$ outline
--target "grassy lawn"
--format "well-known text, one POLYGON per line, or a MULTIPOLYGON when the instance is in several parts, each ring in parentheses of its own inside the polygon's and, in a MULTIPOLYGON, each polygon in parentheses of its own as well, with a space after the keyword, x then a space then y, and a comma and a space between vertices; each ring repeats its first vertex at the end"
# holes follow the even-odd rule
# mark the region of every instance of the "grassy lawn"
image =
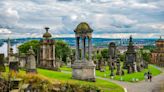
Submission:
POLYGON ((86 85, 94 85, 98 87, 99 87, 99 88, 104 90, 104 92, 110 92, 108 91, 113 92, 124 92, 122 88, 119 86, 113 83, 106 81, 98 79, 96 79, 96 82, 88 82, 84 81, 74 80, 71 78, 71 74, 61 73, 63 72, 57 72, 49 70, 42 69, 38 69, 38 73, 45 76, 49 78, 56 79, 60 80, 64 82, 74 83, 86 85))
MULTIPOLYGON (((116 80, 120 80, 121 78, 122 77, 123 81, 129 82, 133 82, 132 81, 133 78, 138 79, 138 81, 144 80, 144 74, 146 71, 147 73, 149 69, 154 77, 155 76, 161 73, 162 72, 155 67, 156 66, 150 65, 149 65, 148 69, 144 69, 143 71, 130 74, 127 74, 127 72, 125 69, 125 75, 124 76, 117 76, 117 75, 113 78, 116 80)), ((98 70, 96 70, 96 76, 102 77, 106 78, 104 77, 109 78, 110 78, 109 74, 110 75, 109 67, 106 67, 106 71, 105 72, 101 72, 98 70)), ((72 71, 72 69, 70 68, 68 68, 64 66, 64 67, 61 68, 61 70, 66 71, 72 71)), ((114 72, 116 73, 116 69, 114 72)))

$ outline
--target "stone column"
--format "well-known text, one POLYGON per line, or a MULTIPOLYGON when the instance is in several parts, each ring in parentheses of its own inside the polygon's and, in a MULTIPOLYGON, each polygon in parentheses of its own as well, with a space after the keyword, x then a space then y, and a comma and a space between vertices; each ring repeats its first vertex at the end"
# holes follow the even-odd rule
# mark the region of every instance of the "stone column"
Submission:
POLYGON ((79 60, 79 37, 76 37, 76 60, 79 60))
POLYGON ((53 67, 56 67, 55 56, 55 45, 53 45, 52 50, 53 48, 53 53, 52 51, 53 54, 53 58, 52 56, 53 60, 53 67))
POLYGON ((92 61, 92 55, 91 52, 92 54, 91 46, 92 48, 91 38, 89 36, 88 41, 88 53, 89 61, 92 61))
POLYGON ((84 55, 85 51, 84 53, 85 45, 84 40, 85 42, 84 38, 85 39, 83 36, 81 42, 82 40, 82 48, 81 53, 82 51, 81 55, 82 53, 81 57, 82 55, 82 61, 85 61, 85 53, 84 55))
POLYGON ((84 38, 84 61, 86 58, 86 38, 84 38))

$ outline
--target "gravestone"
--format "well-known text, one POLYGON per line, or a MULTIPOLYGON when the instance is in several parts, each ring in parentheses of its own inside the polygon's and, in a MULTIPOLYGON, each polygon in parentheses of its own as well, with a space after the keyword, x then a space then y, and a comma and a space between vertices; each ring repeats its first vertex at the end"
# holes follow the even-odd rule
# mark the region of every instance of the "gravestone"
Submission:
POLYGON ((66 58, 66 61, 67 67, 71 67, 71 60, 69 56, 66 58))
POLYGON ((5 68, 4 61, 4 54, 1 54, 0 52, 0 72, 5 72, 5 68))
POLYGON ((114 76, 114 62, 111 62, 110 67, 111 72, 110 76, 114 76))
POLYGON ((103 61, 101 61, 100 68, 100 72, 105 72, 105 62, 103 61))
POLYGON ((26 63, 27 59, 25 53, 21 53, 19 57, 19 63, 20 63, 19 67, 21 68, 25 68, 26 63))
POLYGON ((133 72, 137 72, 137 67, 136 62, 133 62, 133 72))
POLYGON ((131 65, 126 66, 128 67, 128 74, 132 73, 132 69, 131 65))
POLYGON ((121 68, 120 59, 117 59, 116 65, 117 67, 116 75, 121 75, 121 69, 120 66, 121 68))
POLYGON ((18 72, 19 71, 19 67, 18 56, 17 55, 13 53, 13 49, 11 48, 10 47, 9 58, 8 56, 9 60, 9 70, 11 71, 18 72))
POLYGON ((27 53, 27 58, 26 71, 28 73, 37 73, 36 67, 36 63, 35 54, 31 46, 29 50, 27 53))

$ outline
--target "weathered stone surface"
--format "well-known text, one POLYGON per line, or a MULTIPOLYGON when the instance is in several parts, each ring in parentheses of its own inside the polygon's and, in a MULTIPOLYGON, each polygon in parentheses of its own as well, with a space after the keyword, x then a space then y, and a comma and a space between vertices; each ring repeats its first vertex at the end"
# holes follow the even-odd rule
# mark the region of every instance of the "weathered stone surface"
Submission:
POLYGON ((85 62, 77 62, 73 64, 72 67, 73 68, 72 75, 73 73, 72 77, 75 79, 83 80, 92 81, 94 82, 95 80, 95 65, 93 63, 87 62, 83 63, 85 62))
POLYGON ((27 61, 26 58, 27 60, 25 53, 21 53, 19 57, 19 61, 20 65, 18 66, 21 68, 25 68, 26 62, 27 61))

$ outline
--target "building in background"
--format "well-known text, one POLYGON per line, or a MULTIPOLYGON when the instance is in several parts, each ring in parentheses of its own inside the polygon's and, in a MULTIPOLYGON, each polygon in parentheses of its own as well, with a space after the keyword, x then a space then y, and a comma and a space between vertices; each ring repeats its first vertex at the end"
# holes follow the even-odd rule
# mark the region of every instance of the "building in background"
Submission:
POLYGON ((159 38, 156 42, 156 48, 153 52, 152 50, 151 57, 151 63, 155 64, 159 66, 164 67, 164 41, 160 36, 160 40, 159 38))

